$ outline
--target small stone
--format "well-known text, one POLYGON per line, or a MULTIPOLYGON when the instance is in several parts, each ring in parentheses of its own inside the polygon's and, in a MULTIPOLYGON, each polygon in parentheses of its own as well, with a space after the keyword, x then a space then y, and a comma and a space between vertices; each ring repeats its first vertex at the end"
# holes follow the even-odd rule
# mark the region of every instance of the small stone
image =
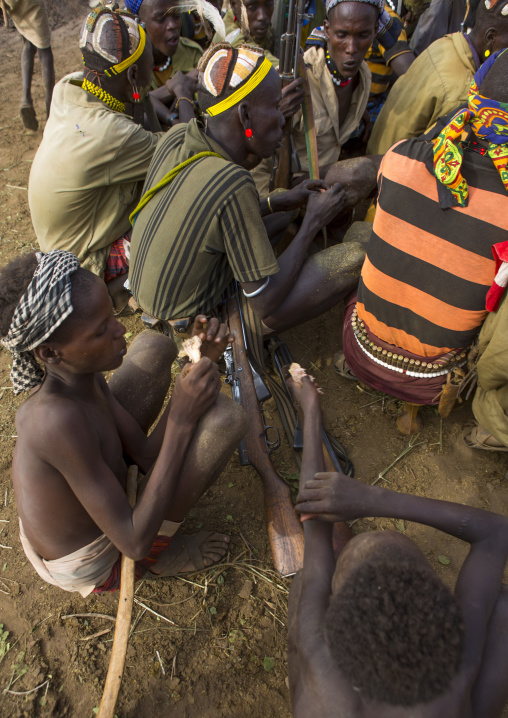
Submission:
POLYGON ((241 589, 238 594, 241 598, 246 600, 250 597, 253 587, 253 582, 250 580, 245 580, 243 584, 241 589))

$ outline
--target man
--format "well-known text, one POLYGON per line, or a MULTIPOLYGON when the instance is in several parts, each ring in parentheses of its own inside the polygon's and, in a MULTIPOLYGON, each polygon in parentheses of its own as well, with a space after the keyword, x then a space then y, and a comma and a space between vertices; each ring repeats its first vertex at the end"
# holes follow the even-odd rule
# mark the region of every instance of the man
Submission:
POLYGON ((153 69, 154 87, 161 87, 178 72, 187 72, 196 68, 203 51, 197 43, 180 35, 182 20, 178 0, 126 0, 125 4, 128 10, 138 17, 144 25, 153 47, 154 64, 153 69))
POLYGON ((442 38, 434 43, 418 57, 408 70, 394 85, 374 127, 367 149, 368 154, 383 154, 396 142, 402 139, 419 136, 433 126, 440 117, 454 110, 466 100, 472 78, 483 62, 493 53, 508 46, 508 16, 504 11, 507 6, 507 0, 498 0, 494 3, 489 0, 482 0, 478 7, 474 26, 470 34, 456 33, 442 38))
POLYGON ((41 64, 45 95, 46 111, 49 118, 52 94, 55 81, 54 65, 48 15, 45 0, 1 0, 2 8, 7 25, 7 15, 11 18, 18 32, 22 35, 24 44, 22 56, 22 96, 20 112, 23 123, 26 128, 33 131, 38 130, 38 122, 34 108, 31 92, 35 56, 38 54, 41 64))
POLYGON ((16 413, 17 439, 13 463, 13 476, 23 549, 39 575, 46 581, 68 591, 77 591, 83 596, 119 588, 119 552, 136 560, 136 578, 152 578, 199 570, 222 558, 230 541, 226 535, 204 532, 194 537, 175 535, 192 505, 215 480, 246 431, 244 410, 219 392, 220 380, 215 361, 231 338, 215 319, 203 330, 207 317, 199 317, 195 329, 202 340, 200 361, 186 366, 177 379, 170 401, 150 437, 145 434, 161 410, 171 382, 171 365, 177 353, 173 340, 152 332, 141 333, 126 354, 125 329, 112 314, 111 302, 103 281, 80 267, 75 255, 57 250, 47 254, 28 254, 7 265, 0 275, 0 334, 6 347, 13 352, 12 377, 15 392, 34 390, 16 413), (127 461, 136 465, 145 476, 135 508, 131 508, 125 494, 127 461), (101 373, 117 369, 108 385, 101 373))
POLYGON ((303 571, 293 581, 289 598, 288 674, 293 718, 312 716, 343 718, 466 718, 500 718, 508 695, 506 676, 507 668, 508 594, 502 580, 508 555, 508 520, 502 516, 460 504, 407 495, 363 484, 342 474, 321 473, 325 469, 321 441, 322 417, 316 388, 306 376, 300 387, 293 386, 293 392, 303 412, 304 446, 297 509, 304 523, 305 547, 303 571), (371 516, 397 518, 430 526, 470 544, 469 553, 463 563, 453 593, 436 574, 418 547, 402 533, 393 531, 366 532, 351 539, 335 559, 332 538, 333 522, 354 520, 371 516))
POLYGON ((149 90, 152 62, 151 45, 143 30, 129 14, 98 6, 88 16, 81 35, 80 45, 84 60, 84 71, 66 76, 56 85, 51 115, 31 169, 28 195, 33 224, 38 241, 43 250, 62 249, 74 252, 84 267, 107 280, 118 311, 127 303, 129 295, 123 288, 128 269, 125 242, 129 241, 129 214, 137 203, 145 176, 160 135, 147 131, 126 112, 126 106, 139 105, 149 90))
MULTIPOLYGON (((242 44, 249 44, 261 48, 267 58, 276 69, 279 64, 279 60, 273 53, 274 36, 271 25, 274 8, 274 0, 233 0, 224 18, 227 34, 225 40, 234 47, 238 47, 242 44)), ((221 38, 215 35, 214 43, 220 42, 221 38)))
POLYGON ((223 44, 210 48, 205 54, 200 65, 199 105, 206 114, 205 127, 194 121, 170 130, 155 156, 146 181, 143 198, 133 215, 133 227, 130 282, 134 297, 143 310, 158 319, 190 321, 196 314, 209 313, 220 303, 225 289, 234 277, 239 283, 253 309, 264 323, 266 333, 302 322, 325 311, 339 301, 347 290, 355 286, 364 254, 360 245, 353 243, 343 247, 334 247, 307 258, 309 245, 321 227, 329 222, 343 207, 347 197, 338 185, 324 192, 327 186, 320 182, 303 196, 289 192, 260 202, 249 169, 262 158, 270 157, 281 141, 284 119, 280 110, 281 93, 280 78, 259 49, 245 45, 237 49, 223 44), (307 209, 301 228, 287 249, 276 261, 261 215, 294 208, 308 200, 307 209))
MULTIPOLYGON (((366 109, 371 85, 371 74, 364 59, 376 35, 379 16, 383 6, 382 0, 327 0, 327 17, 323 28, 316 28, 309 39, 313 43, 304 54, 311 96, 316 132, 320 174, 324 179, 327 172, 339 159, 342 146, 359 126, 366 109)), ((302 172, 306 174, 309 170, 303 113, 298 113, 293 120, 293 137, 302 172)), ((267 196, 272 167, 272 161, 266 161, 252 171, 261 197, 267 196)))
POLYGON ((476 74, 470 90, 467 109, 459 111, 433 142, 415 138, 398 143, 385 155, 380 169, 378 205, 357 295, 349 298, 344 315, 343 346, 347 367, 367 385, 414 404, 437 404, 446 385, 460 376, 469 348, 480 329, 486 314, 485 301, 495 274, 491 245, 506 240, 508 209, 508 181, 505 172, 508 140, 506 107, 507 95, 508 49, 491 56, 476 74))

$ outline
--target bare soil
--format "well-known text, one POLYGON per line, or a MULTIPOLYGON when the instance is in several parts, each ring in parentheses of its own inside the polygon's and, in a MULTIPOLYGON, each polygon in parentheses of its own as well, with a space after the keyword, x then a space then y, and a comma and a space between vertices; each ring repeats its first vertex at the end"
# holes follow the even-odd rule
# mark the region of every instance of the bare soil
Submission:
MULTIPOLYGON (((264 519, 261 483, 252 467, 240 468, 236 453, 216 485, 204 496, 186 522, 186 533, 204 527, 232 534, 232 547, 227 565, 194 578, 139 584, 136 598, 169 622, 136 603, 124 678, 116 713, 120 718, 220 716, 226 718, 289 718, 290 710, 286 676, 286 633, 288 580, 278 579, 273 573, 264 519)), ((10 354, 0 349, 0 621, 0 683, 2 716, 69 716, 90 718, 99 704, 110 655, 113 622, 98 615, 68 618, 70 614, 103 614, 115 618, 118 595, 83 598, 42 583, 26 559, 19 543, 16 507, 10 476, 15 436, 14 416, 22 398, 13 398, 9 378, 10 354)), ((341 346, 341 305, 324 316, 284 335, 296 360, 314 374, 322 386, 326 427, 346 445, 361 481, 372 482, 408 446, 409 440, 398 433, 386 399, 336 375, 331 368, 333 355, 341 346)), ((425 424, 412 449, 385 476, 382 485, 407 492, 469 504, 503 513, 508 512, 507 456, 502 454, 475 452, 465 447, 461 439, 462 426, 473 416, 469 404, 461 404, 442 425, 434 409, 423 410, 425 424)), ((0 35, 4 100, 0 107, 0 267, 19 254, 38 248, 26 199, 30 165, 42 136, 44 113, 43 92, 39 63, 35 67, 34 98, 41 129, 35 133, 25 131, 18 114, 21 41, 17 33, 1 26, 0 35)), ((468 549, 464 543, 419 525, 384 519, 358 521, 355 532, 396 527, 416 541, 444 581, 452 586, 468 549)), ((78 39, 80 23, 87 11, 86 1, 72 3, 73 15, 57 0, 51 4, 54 24, 53 43, 57 79, 81 66, 78 39)), ((298 472, 285 441, 273 456, 276 467, 291 482, 298 472)), ((132 338, 142 328, 138 316, 125 320, 132 338)), ((267 404, 268 414, 277 422, 275 406, 267 404)))

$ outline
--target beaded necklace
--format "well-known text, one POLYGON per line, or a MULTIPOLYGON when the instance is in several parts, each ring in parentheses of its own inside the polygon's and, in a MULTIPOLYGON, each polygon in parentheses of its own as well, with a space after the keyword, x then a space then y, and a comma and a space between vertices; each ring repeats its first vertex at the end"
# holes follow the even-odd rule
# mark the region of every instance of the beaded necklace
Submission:
POLYGON ((336 86, 341 87, 345 87, 349 85, 352 81, 352 77, 348 78, 344 78, 339 71, 334 61, 329 54, 327 49, 325 53, 326 60, 326 64, 331 76, 332 81, 336 86))
POLYGON ((162 72, 166 70, 170 66, 172 58, 168 56, 166 63, 163 65, 159 66, 155 66, 153 67, 153 71, 158 72, 162 72))
POLYGON ((90 94, 94 95, 116 112, 125 113, 125 104, 115 98, 103 89, 86 79, 84 79, 82 83, 82 88, 90 94))

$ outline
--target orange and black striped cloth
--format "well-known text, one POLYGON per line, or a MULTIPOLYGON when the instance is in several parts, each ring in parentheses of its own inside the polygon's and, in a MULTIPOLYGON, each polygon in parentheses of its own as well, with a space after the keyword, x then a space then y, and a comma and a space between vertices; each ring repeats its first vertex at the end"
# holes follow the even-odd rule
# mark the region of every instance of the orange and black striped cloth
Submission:
POLYGON ((471 344, 479 330, 486 315, 486 295, 494 279, 495 266, 491 246, 508 238, 508 194, 490 157, 465 150, 462 172, 470 188, 468 207, 439 208, 436 178, 429 163, 429 142, 414 138, 397 143, 389 150, 382 161, 379 177, 378 205, 358 291, 357 310, 359 317, 373 333, 387 343, 423 357, 433 357, 471 344))

